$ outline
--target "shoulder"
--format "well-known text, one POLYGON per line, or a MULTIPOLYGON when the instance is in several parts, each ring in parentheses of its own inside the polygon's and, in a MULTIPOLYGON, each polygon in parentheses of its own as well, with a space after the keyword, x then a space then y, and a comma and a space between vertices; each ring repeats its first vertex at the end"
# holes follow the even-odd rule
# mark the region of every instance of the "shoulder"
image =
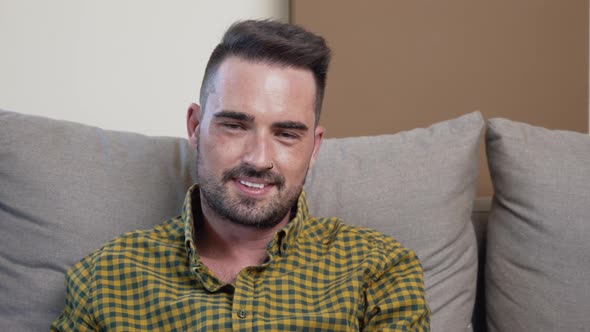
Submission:
POLYGON ((145 250, 170 249, 184 246, 184 225, 181 218, 177 217, 168 220, 161 224, 151 229, 145 230, 138 230, 124 234, 114 239, 107 243, 99 250, 102 254, 109 253, 125 252, 128 251, 135 252, 138 250, 145 250))
POLYGON ((138 230, 127 233, 120 236, 107 243, 101 250, 103 251, 124 249, 130 246, 137 248, 139 246, 161 245, 168 246, 183 245, 184 237, 184 225, 182 219, 178 217, 167 220, 167 221, 148 230, 138 230))
POLYGON ((340 246, 346 247, 346 252, 353 255, 346 258, 351 261, 355 261, 355 257, 365 269, 367 285, 387 288, 383 284, 390 284, 413 291, 417 296, 424 297, 423 267, 416 253, 403 245, 392 237, 371 228, 347 225, 337 218, 318 220, 318 224, 323 224, 336 230, 333 243, 348 243, 340 246))
POLYGON ((81 260, 72 267, 67 274, 69 278, 78 275, 92 275, 97 265, 111 264, 113 260, 128 259, 133 259, 134 256, 143 256, 156 254, 163 251, 184 251, 184 225, 181 217, 177 217, 168 220, 161 224, 151 229, 145 230, 138 230, 126 233, 110 241, 103 246, 81 260))
POLYGON ((328 218, 310 218, 306 232, 310 236, 319 239, 324 238, 324 240, 332 238, 339 238, 355 242, 359 241, 361 245, 367 245, 381 247, 403 247, 399 242, 392 237, 370 228, 359 226, 355 226, 345 223, 342 219, 335 217, 328 218))
POLYGON ((330 218, 311 218, 306 231, 308 237, 313 241, 331 246, 336 246, 344 248, 352 253, 356 253, 383 263, 387 265, 391 264, 395 264, 400 261, 409 259, 418 261, 416 254, 412 251, 404 246, 392 237, 370 228, 359 226, 353 226, 336 217, 330 218))

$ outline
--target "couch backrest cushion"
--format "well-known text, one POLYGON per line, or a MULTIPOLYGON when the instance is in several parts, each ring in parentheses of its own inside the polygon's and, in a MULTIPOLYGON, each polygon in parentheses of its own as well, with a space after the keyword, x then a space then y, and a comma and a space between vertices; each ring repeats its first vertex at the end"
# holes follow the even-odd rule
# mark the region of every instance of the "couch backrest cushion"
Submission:
POLYGON ((476 112, 422 129, 417 129, 392 135, 329 140, 322 146, 316 166, 308 177, 307 189, 309 196, 311 213, 322 216, 337 215, 349 223, 371 227, 392 236, 406 246, 416 251, 424 267, 428 302, 433 313, 431 324, 433 332, 460 331, 469 331, 474 301, 477 270, 477 247, 471 219, 471 210, 474 199, 477 177, 480 140, 484 124, 481 114, 476 112))
MULTIPOLYGON (((0 281, 0 327, 10 331, 45 331, 64 306, 64 274, 71 265, 117 235, 136 229, 149 228, 178 213, 187 187, 194 183, 194 155, 184 139, 146 136, 136 134, 103 130, 89 126, 8 112, 0 111, 0 281)), ((320 153, 320 158, 306 185, 312 211, 321 215, 340 216, 349 223, 373 227, 391 235, 417 252, 423 261, 428 300, 433 311, 432 331, 463 331, 469 323, 473 304, 476 269, 476 249, 472 226, 469 220, 477 172, 477 149, 483 121, 479 112, 424 128, 394 135, 348 139, 327 139, 320 153)))
POLYGON ((167 218, 177 214, 184 198, 186 188, 193 182, 191 168, 193 156, 185 140, 174 138, 158 138, 129 133, 109 131, 74 123, 0 111, 0 329, 7 331, 46 331, 65 305, 64 273, 77 261, 119 234, 141 228, 149 228, 167 218))
POLYGON ((493 119, 488 121, 486 138, 488 159, 495 193, 488 223, 486 279, 486 299, 489 331, 588 331, 590 324, 590 225, 590 136, 579 133, 549 130, 503 119, 493 119))

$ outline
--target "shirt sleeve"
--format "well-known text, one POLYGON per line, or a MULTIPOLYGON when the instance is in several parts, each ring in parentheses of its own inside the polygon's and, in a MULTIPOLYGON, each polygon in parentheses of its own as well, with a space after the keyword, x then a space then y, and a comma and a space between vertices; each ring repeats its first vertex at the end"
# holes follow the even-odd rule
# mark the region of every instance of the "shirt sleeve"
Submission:
POLYGON ((92 297, 91 291, 93 256, 88 256, 70 269, 66 275, 66 286, 67 290, 66 297, 66 305, 63 311, 51 325, 50 331, 54 332, 61 331, 98 331, 99 329, 90 315, 90 304, 92 297))
POLYGON ((404 248, 399 248, 393 252, 390 264, 385 264, 382 274, 377 274, 366 290, 365 295, 366 299, 364 327, 363 331, 425 332, 430 331, 430 310, 425 299, 425 290, 422 267, 415 253, 404 248))

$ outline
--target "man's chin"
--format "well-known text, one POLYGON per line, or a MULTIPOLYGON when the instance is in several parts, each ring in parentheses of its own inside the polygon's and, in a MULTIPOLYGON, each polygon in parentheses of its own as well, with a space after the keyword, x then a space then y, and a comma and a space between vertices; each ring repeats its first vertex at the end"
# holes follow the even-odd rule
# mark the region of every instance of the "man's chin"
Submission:
POLYGON ((209 206, 220 216, 233 223, 260 229, 272 228, 284 220, 289 214, 298 197, 292 197, 287 190, 285 193, 279 193, 276 187, 270 189, 272 190, 263 195, 252 195, 248 192, 241 190, 230 181, 225 184, 225 191, 216 191, 212 190, 203 192, 205 188, 201 188, 203 197, 209 206), (283 202, 286 198, 288 201, 283 202))
POLYGON ((271 228, 279 224, 285 217, 272 216, 256 214, 249 214, 241 213, 231 218, 230 217, 230 221, 236 224, 255 228, 260 229, 266 229, 271 228))

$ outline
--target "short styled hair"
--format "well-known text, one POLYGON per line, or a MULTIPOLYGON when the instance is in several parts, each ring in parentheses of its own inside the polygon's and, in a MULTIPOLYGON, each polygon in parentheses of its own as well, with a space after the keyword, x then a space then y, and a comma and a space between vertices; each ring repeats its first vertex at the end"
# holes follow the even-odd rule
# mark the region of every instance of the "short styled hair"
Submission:
POLYGON ((248 20, 234 23, 225 33, 221 41, 213 51, 207 64, 200 92, 200 103, 204 108, 209 93, 212 91, 214 78, 220 65, 226 57, 234 56, 248 61, 265 63, 310 70, 313 75, 316 85, 315 112, 315 121, 317 126, 319 121, 330 59, 331 51, 322 37, 306 30, 299 26, 271 20, 248 20))

